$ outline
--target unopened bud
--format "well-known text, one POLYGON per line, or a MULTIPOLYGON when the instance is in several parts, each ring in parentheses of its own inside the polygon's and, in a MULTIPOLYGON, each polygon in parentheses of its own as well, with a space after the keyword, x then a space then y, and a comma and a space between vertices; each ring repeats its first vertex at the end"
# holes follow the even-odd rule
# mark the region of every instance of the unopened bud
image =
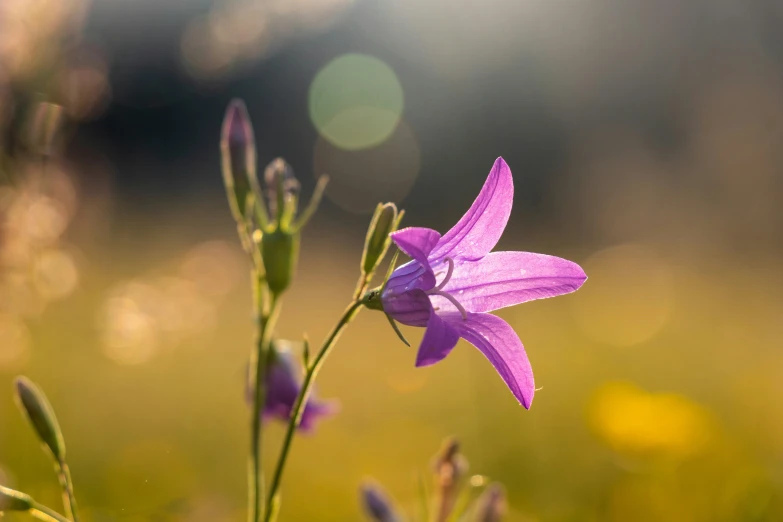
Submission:
POLYGON ((29 128, 29 142, 32 149, 41 154, 46 155, 50 155, 53 153, 58 136, 64 120, 64 110, 62 106, 47 102, 40 102, 34 109, 29 128))
POLYGON ((438 520, 446 520, 454 510, 458 495, 461 481, 468 469, 468 462, 459 452, 459 442, 455 439, 447 439, 438 455, 436 456, 434 466, 436 491, 438 499, 438 520))
POLYGON ((266 168, 264 174, 265 190, 272 219, 277 221, 279 227, 288 228, 297 211, 298 199, 300 185, 291 168, 283 158, 275 158, 266 168))
POLYGON ((298 232, 291 233, 278 228, 271 232, 263 234, 261 241, 261 251, 264 268, 266 272, 266 282, 271 292, 275 295, 280 295, 287 289, 292 281, 298 259, 300 236, 298 232))
POLYGON ((360 499, 365 512, 373 522, 397 522, 401 521, 391 500, 381 487, 373 482, 366 481, 360 488, 360 499))
POLYGON ((459 443, 456 439, 450 438, 445 441, 440 451, 436 456, 434 465, 437 482, 441 488, 449 488, 458 483, 464 476, 468 469, 468 463, 464 456, 459 453, 459 443))
POLYGON ((377 266, 383 259, 389 247, 391 240, 389 234, 395 231, 398 223, 398 212, 396 206, 392 203, 386 203, 377 205, 366 236, 362 262, 362 269, 365 275, 371 276, 374 273, 377 266))
POLYGON ((500 522, 506 513, 507 509, 505 494, 503 487, 499 484, 490 484, 484 491, 476 501, 472 522, 500 522))
POLYGON ((33 508, 34 503, 31 497, 24 493, 0 486, 0 513, 7 511, 27 511, 33 508))
POLYGON ((65 446, 61 431, 53 410, 50 405, 44 393, 31 381, 24 376, 16 377, 15 384, 17 404, 29 420, 38 437, 51 452, 55 459, 62 462, 65 456, 65 446))
POLYGON ((223 178, 229 200, 229 204, 235 219, 239 222, 244 222, 246 218, 248 197, 253 193, 253 184, 256 179, 256 151, 254 134, 246 106, 242 100, 236 99, 229 104, 223 122, 220 145, 221 149, 223 178))

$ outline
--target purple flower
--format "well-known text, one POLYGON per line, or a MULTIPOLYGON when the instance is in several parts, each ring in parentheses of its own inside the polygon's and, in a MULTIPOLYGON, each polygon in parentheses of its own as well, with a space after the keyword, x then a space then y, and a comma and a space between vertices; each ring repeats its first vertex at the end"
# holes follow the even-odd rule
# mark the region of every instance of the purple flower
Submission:
MULTIPOLYGON (((301 373, 291 351, 274 349, 274 353, 268 366, 267 370, 265 406, 262 413, 264 419, 276 418, 287 423, 301 388, 301 373)), ((311 431, 320 417, 331 415, 337 411, 337 404, 332 401, 324 401, 317 399, 313 393, 306 404, 299 429, 306 432, 311 431)))
POLYGON ((397 513, 393 502, 388 495, 378 484, 369 481, 365 481, 360 488, 360 499, 364 510, 373 522, 399 522, 402 520, 397 513))
POLYGON ((391 234, 393 241, 412 261, 395 269, 381 293, 382 308, 389 316, 403 324, 426 328, 416 359, 416 366, 432 365, 446 357, 461 337, 471 343, 487 357, 520 403, 527 409, 531 406, 535 389, 532 369, 519 337, 505 321, 488 312, 536 299, 558 296, 577 290, 587 278, 583 270, 573 262, 547 255, 516 251, 490 252, 500 238, 509 218, 513 197, 513 182, 510 169, 502 158, 497 158, 480 193, 469 210, 449 232, 442 236, 436 230, 414 227, 406 228, 391 234))

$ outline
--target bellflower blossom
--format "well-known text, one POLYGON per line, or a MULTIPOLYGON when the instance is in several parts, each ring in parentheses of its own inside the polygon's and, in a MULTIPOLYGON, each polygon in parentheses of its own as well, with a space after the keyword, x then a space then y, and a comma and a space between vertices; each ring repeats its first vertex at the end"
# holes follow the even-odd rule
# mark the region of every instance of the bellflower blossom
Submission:
MULTIPOLYGON (((261 413, 265 420, 275 418, 284 422, 288 422, 301 387, 300 371, 292 353, 287 350, 274 349, 274 354, 267 368, 265 405, 261 413)), ((334 414, 337 410, 337 404, 333 401, 325 401, 317 399, 313 393, 308 400, 298 429, 307 432, 311 431, 320 418, 334 414)), ((248 389, 248 398, 253 393, 248 389)))
POLYGON ((391 234, 392 241, 413 260, 395 269, 381 292, 380 299, 384 312, 402 324, 426 328, 416 359, 416 366, 432 365, 447 356, 461 337, 471 343, 487 357, 520 403, 529 410, 535 390, 532 368, 520 339, 508 323, 488 312, 536 299, 558 296, 577 290, 587 278, 583 270, 571 261, 547 255, 514 251, 490 252, 500 238, 509 218, 513 199, 513 182, 510 169, 502 158, 497 158, 481 191, 471 207, 452 229, 444 235, 428 228, 410 227, 391 234))

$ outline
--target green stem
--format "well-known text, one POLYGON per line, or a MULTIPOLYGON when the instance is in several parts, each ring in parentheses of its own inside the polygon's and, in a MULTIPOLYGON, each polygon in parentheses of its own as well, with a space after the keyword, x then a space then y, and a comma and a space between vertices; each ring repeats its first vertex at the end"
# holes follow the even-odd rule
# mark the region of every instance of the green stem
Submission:
POLYGON ((264 309, 265 284, 262 273, 254 272, 254 303, 257 328, 256 341, 250 360, 251 374, 250 386, 253 391, 253 406, 251 412, 251 446, 248 478, 249 486, 249 522, 260 522, 262 517, 263 491, 262 440, 262 413, 266 397, 265 375, 272 335, 279 310, 280 300, 273 296, 267 313, 264 309))
POLYGON ((337 324, 329 334, 320 350, 314 359, 312 364, 306 371, 300 392, 293 407, 271 483, 267 498, 265 522, 274 522, 279 508, 279 488, 296 429, 301 421, 307 401, 311 392, 314 382, 322 366, 343 330, 355 316, 363 304, 363 300, 355 299, 348 307, 337 324))
POLYGON ((67 464, 63 459, 57 463, 57 474, 63 493, 63 502, 66 514, 68 515, 73 522, 78 522, 76 499, 75 498, 72 481, 69 468, 67 464))
POLYGON ((48 522, 70 522, 69 520, 51 509, 38 503, 34 503, 33 508, 28 511, 29 514, 35 518, 48 522))

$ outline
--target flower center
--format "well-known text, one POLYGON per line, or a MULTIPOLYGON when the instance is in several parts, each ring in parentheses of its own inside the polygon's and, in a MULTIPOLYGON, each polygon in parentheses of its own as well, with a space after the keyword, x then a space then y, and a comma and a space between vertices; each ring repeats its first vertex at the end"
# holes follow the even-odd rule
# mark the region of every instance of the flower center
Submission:
POLYGON ((467 312, 454 296, 442 290, 452 277, 454 269, 454 262, 449 256, 443 259, 448 263, 448 267, 446 275, 439 285, 426 292, 429 295, 438 295, 450 301, 461 313, 463 320, 467 320, 467 312))

